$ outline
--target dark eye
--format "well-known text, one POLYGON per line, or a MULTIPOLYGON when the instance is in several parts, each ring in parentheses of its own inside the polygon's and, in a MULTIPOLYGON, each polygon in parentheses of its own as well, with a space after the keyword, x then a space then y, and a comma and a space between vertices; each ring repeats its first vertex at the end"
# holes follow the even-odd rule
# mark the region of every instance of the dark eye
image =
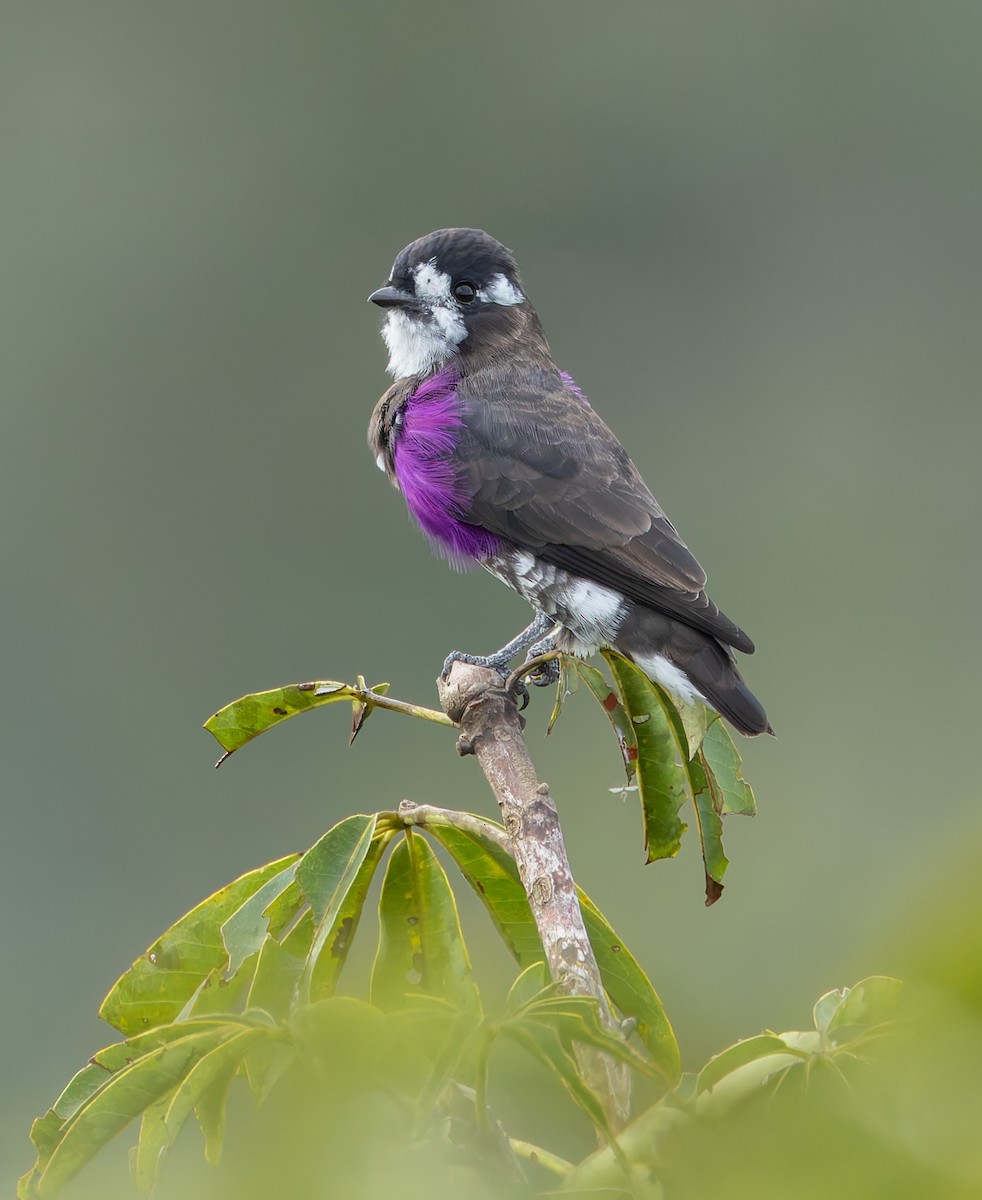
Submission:
POLYGON ((463 280, 456 283, 453 287, 453 296, 460 302, 466 304, 473 302, 477 295, 477 290, 471 282, 463 280))

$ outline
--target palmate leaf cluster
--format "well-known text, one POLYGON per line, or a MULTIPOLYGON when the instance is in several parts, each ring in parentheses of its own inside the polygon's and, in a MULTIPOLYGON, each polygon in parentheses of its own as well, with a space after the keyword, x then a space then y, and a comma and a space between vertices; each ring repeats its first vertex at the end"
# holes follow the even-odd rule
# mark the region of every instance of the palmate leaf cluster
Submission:
MULTIPOLYGON (((661 1000, 637 960, 586 894, 578 897, 616 1027, 602 1019, 597 1000, 561 993, 548 979, 541 942, 502 827, 472 815, 426 809, 425 821, 404 805, 399 812, 349 815, 304 853, 285 856, 247 873, 203 901, 161 935, 116 982, 99 1013, 124 1038, 94 1055, 31 1130, 38 1160, 18 1185, 20 1198, 55 1196, 117 1133, 136 1128, 130 1166, 138 1188, 152 1190, 174 1141, 189 1125, 198 1125, 208 1162, 218 1164, 225 1144, 226 1109, 233 1088, 248 1092, 263 1113, 288 1100, 291 1128, 326 1099, 331 1113, 311 1135, 311 1146, 333 1134, 357 1165, 345 1183, 341 1152, 330 1161, 333 1194, 357 1194, 366 1159, 390 1153, 430 1196, 452 1174, 451 1194, 527 1196, 549 1192, 654 1198, 684 1132, 751 1095, 763 1095, 828 1066, 837 1076, 889 1029, 898 985, 878 977, 819 1000, 812 1031, 759 1035, 722 1052, 697 1075, 682 1076, 677 1042, 661 1000), (503 1124, 494 1104, 496 1046, 511 1045, 591 1123, 601 1144, 582 1143, 575 1161, 503 1124), (453 887, 443 862, 474 891, 515 964, 517 976, 507 994, 489 1005, 476 984, 453 887), (616 1129, 582 1066, 582 1046, 625 1064, 636 1081, 630 1124, 616 1129), (373 947, 369 986, 359 997, 342 994, 350 952, 363 922, 373 947), (349 1124, 368 1102, 372 1118, 349 1124)), ((754 811, 735 748, 719 721, 703 710, 680 710, 630 664, 611 655, 612 687, 595 669, 563 662, 557 713, 576 676, 599 701, 617 736, 629 786, 639 793, 649 859, 675 854, 684 828, 679 809, 691 803, 703 849, 709 902, 716 898, 726 862, 719 837, 724 814, 754 811)), ((441 715, 388 699, 384 685, 355 684, 308 684, 244 697, 207 723, 228 753, 279 721, 322 704, 348 700, 353 710, 352 738, 375 708, 386 707, 446 723, 441 715)))
MULTIPOLYGON (((101 1006, 100 1015, 127 1039, 94 1055, 32 1131, 39 1162, 21 1182, 21 1197, 54 1195, 100 1147, 133 1120, 141 1120, 132 1166, 138 1186, 151 1188, 169 1147, 193 1115, 204 1134, 206 1157, 215 1163, 221 1155, 226 1097, 235 1076, 244 1076, 258 1104, 290 1072, 322 1059, 318 1045, 330 1045, 337 1024, 376 1046, 397 1046, 406 1072, 401 1084, 422 1138, 454 1118, 479 1131, 491 1126, 486 1100, 489 1051, 495 1038, 505 1036, 518 1043, 561 1081, 574 1102, 610 1136, 602 1107, 581 1078, 570 1047, 574 1041, 596 1046, 657 1081, 662 1092, 678 1080, 679 1052, 661 1002, 637 962, 586 896, 581 897, 611 1001, 636 1022, 630 1042, 605 1030, 593 1000, 558 994, 544 972, 542 950, 513 861, 500 847, 501 829, 475 818, 471 830, 434 824, 429 831, 478 893, 521 970, 500 1014, 486 1015, 474 979, 452 888, 430 842, 392 813, 350 816, 328 831, 306 854, 288 856, 251 871, 204 901, 159 937, 117 982, 101 1006), (337 995, 338 984, 375 876, 388 849, 378 905, 378 927, 369 1003, 337 995), (469 1115, 460 1117, 460 1087, 472 1096, 469 1115)), ((332 1063, 320 1062, 329 1078, 332 1063)))
POLYGON ((540 944, 513 861, 501 847, 500 828, 475 818, 467 829, 434 823, 426 830, 478 893, 520 971, 500 1010, 486 1012, 473 975, 452 887, 430 841, 394 813, 348 816, 304 854, 287 856, 248 873, 205 900, 159 937, 112 988, 99 1013, 126 1038, 93 1055, 32 1130, 38 1162, 19 1184, 21 1198, 54 1196, 107 1142, 131 1123, 140 1122, 130 1162, 137 1187, 151 1189, 175 1140, 189 1122, 199 1125, 209 1163, 221 1159, 228 1091, 241 1076, 259 1105, 278 1089, 304 1091, 295 1077, 315 1075, 326 1089, 366 1088, 399 1093, 406 1142, 469 1149, 482 1173, 490 1172, 509 1193, 531 1195, 537 1185, 573 1190, 603 1186, 639 1195, 658 1169, 663 1140, 702 1109, 710 1110, 808 1065, 857 1054, 893 1005, 895 981, 873 979, 820 1000, 812 1033, 768 1034, 739 1043, 710 1062, 696 1080, 681 1084, 677 1043, 658 995, 630 952, 588 898, 580 893, 588 928, 612 1005, 630 1023, 623 1038, 603 1027, 595 1000, 561 994, 547 979, 540 944), (517 1044, 561 1083, 570 1099, 596 1126, 606 1146, 575 1165, 502 1129, 487 1101, 491 1048, 499 1037, 517 1044), (610 1128, 602 1104, 581 1073, 573 1048, 588 1044, 629 1065, 657 1098, 621 1133, 610 1128), (339 980, 365 909, 371 881, 384 864, 369 1001, 338 994, 339 980), (352 1046, 357 1048, 357 1084, 349 1068, 352 1046))

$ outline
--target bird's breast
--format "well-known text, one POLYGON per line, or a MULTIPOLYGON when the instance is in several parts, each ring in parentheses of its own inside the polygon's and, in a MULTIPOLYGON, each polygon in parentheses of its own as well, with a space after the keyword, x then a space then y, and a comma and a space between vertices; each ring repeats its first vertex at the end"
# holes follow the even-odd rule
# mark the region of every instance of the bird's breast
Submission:
POLYGON ((498 539, 485 530, 461 521, 460 514, 467 499, 462 466, 457 450, 462 429, 461 409, 457 396, 457 376, 451 366, 424 380, 408 395, 389 423, 388 452, 391 456, 393 477, 405 500, 410 513, 437 551, 460 567, 493 554, 498 548, 498 539))

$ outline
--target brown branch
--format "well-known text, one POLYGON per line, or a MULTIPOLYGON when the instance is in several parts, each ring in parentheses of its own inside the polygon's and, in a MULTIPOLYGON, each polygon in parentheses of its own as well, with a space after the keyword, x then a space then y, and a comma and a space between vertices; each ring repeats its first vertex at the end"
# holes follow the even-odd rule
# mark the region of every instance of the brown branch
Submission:
MULTIPOLYGON (((474 754, 495 795, 544 950, 550 974, 568 993, 597 999, 603 1021, 612 1030, 619 1029, 605 997, 599 969, 585 929, 557 811, 548 784, 539 781, 524 738, 524 721, 517 710, 514 698, 502 685, 500 676, 485 668, 456 662, 447 681, 438 681, 442 709, 462 730, 457 746, 460 755, 474 754)), ((587 1079, 603 1101, 611 1125, 622 1128, 628 1117, 630 1088, 627 1068, 591 1048, 579 1047, 577 1057, 587 1079)))

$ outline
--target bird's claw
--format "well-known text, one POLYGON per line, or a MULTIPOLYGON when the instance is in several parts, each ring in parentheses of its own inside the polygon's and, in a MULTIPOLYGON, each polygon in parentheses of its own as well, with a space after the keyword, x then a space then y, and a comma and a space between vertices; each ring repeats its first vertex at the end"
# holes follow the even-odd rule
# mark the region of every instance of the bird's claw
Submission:
POLYGON ((441 672, 440 677, 445 683, 455 662, 461 662, 471 665, 479 666, 494 670, 504 678, 508 677, 508 660, 495 655, 482 656, 470 655, 460 651, 453 651, 446 657, 441 672))
POLYGON ((514 696, 519 711, 523 711, 529 704, 530 698, 528 690, 520 676, 510 676, 508 668, 509 660, 497 655, 481 656, 471 655, 458 651, 453 651, 446 657, 440 677, 445 683, 455 662, 461 662, 494 670, 500 675, 506 683, 508 693, 514 696))
POLYGON ((560 673, 558 660, 552 659, 538 665, 534 670, 528 673, 526 677, 533 686, 540 687, 546 687, 558 682, 560 673))

